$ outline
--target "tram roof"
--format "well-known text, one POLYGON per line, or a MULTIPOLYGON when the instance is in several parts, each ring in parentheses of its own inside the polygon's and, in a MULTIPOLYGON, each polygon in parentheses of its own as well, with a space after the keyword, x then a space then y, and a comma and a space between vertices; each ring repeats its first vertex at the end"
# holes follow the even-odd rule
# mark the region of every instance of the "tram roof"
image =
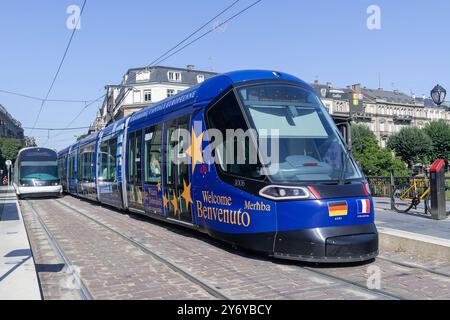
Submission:
MULTIPOLYGON (((113 123, 102 130, 103 136, 111 134, 122 128, 128 118, 130 118, 129 125, 132 126, 149 118, 154 118, 172 112, 176 111, 190 104, 198 104, 210 101, 214 99, 235 84, 261 80, 274 80, 278 79, 296 82, 313 90, 311 86, 302 80, 292 75, 282 72, 271 70, 241 70, 220 74, 208 79, 196 86, 188 89, 174 96, 153 105, 147 107, 139 111, 128 117, 123 118, 113 123)), ((60 154, 67 153, 70 147, 74 147, 88 142, 93 139, 97 138, 99 133, 95 133, 72 145, 60 151, 60 154)))
POLYGON ((310 85, 298 78, 289 74, 281 72, 269 70, 241 70, 220 74, 206 80, 200 84, 184 91, 170 98, 153 105, 145 108, 133 114, 130 119, 129 124, 131 126, 136 123, 143 121, 148 118, 154 118, 177 110, 188 105, 193 104, 211 101, 233 85, 247 82, 261 80, 261 81, 279 79, 297 82, 313 90, 310 85))

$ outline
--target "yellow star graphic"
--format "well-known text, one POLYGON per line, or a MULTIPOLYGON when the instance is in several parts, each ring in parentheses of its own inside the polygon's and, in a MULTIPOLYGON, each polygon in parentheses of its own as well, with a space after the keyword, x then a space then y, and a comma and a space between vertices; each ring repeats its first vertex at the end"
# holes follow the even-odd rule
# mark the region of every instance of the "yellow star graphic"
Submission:
POLYGON ((158 182, 156 186, 157 186, 158 191, 161 191, 161 182, 158 182))
POLYGON ((178 199, 175 193, 175 191, 173 191, 173 200, 172 198, 171 203, 174 209, 174 215, 176 215, 179 210, 178 201, 178 199))
POLYGON ((185 180, 183 178, 183 183, 184 187, 183 194, 182 192, 181 196, 185 201, 187 207, 189 207, 189 204, 192 203, 193 203, 191 196, 191 190, 190 192, 191 186, 191 184, 189 184, 187 185, 185 180))
POLYGON ((164 193, 163 199, 164 207, 167 208, 168 206, 169 201, 166 193, 164 193))
POLYGON ((198 136, 196 136, 194 128, 192 128, 191 139, 192 139, 191 144, 192 145, 186 150, 186 154, 187 154, 191 157, 192 161, 192 173, 194 173, 197 163, 203 164, 204 163, 202 146, 202 142, 204 134, 204 132, 203 132, 198 136))

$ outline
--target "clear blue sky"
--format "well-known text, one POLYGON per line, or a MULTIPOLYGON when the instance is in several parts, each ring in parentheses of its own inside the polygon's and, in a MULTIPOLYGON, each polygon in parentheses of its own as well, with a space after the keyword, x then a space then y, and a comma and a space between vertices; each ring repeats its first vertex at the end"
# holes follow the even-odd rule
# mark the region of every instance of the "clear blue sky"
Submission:
MULTIPOLYGON (((378 87, 379 75, 384 89, 398 89, 407 93, 426 94, 437 82, 450 89, 450 22, 448 18, 450 2, 446 0, 412 1, 404 0, 348 0, 344 1, 326 0, 264 0, 261 3, 230 23, 223 32, 215 32, 166 61, 164 65, 179 66, 193 64, 198 68, 223 72, 246 68, 267 68, 289 72, 311 82, 317 78, 323 83, 329 81, 338 86, 360 83, 368 87, 378 87), (382 30, 371 31, 366 27, 367 7, 373 3, 381 7, 382 30)), ((76 34, 66 60, 50 98, 55 99, 92 99, 101 95, 106 84, 119 83, 127 68, 144 66, 234 0, 173 0, 155 1, 133 0, 123 1, 89 0, 81 22, 82 27, 76 34)), ((45 96, 71 32, 66 27, 67 7, 72 4, 82 5, 82 0, 33 0, 2 1, 0 8, 0 89, 21 92, 40 97, 45 96)), ((42 127, 65 127, 84 105, 47 102, 38 125, 42 127)), ((0 102, 25 126, 32 126, 40 106, 39 102, 0 94, 0 102)), ((69 144, 80 130, 51 139, 47 145, 59 149, 69 144)), ((91 124, 99 104, 90 107, 72 126, 85 126, 91 124)), ((227 16, 254 1, 242 0, 227 16)), ((47 133, 35 131, 34 135, 41 136, 38 141, 43 142, 47 133)))

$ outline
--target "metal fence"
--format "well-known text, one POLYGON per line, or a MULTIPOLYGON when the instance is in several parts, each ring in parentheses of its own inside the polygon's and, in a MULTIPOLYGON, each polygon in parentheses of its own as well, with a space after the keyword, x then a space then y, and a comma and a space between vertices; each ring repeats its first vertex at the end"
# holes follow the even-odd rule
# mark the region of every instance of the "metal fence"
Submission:
MULTIPOLYGON (((391 197, 391 176, 370 176, 366 177, 370 187, 372 195, 375 197, 391 197)), ((394 177, 394 186, 406 186, 411 184, 413 178, 404 176, 402 177, 394 177)), ((450 201, 450 177, 446 177, 446 185, 449 189, 446 193, 446 201, 450 201)))

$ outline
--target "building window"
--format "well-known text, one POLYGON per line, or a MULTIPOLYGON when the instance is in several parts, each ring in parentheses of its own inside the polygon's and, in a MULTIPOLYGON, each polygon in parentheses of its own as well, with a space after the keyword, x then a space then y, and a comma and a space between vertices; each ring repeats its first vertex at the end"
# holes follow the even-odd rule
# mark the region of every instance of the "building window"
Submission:
POLYGON ((140 103, 141 101, 141 92, 139 90, 135 90, 133 93, 133 99, 134 103, 140 103))
POLYGON ((173 89, 167 89, 167 97, 171 97, 175 95, 175 90, 173 89))
POLYGON ((150 77, 150 71, 141 71, 136 73, 136 82, 138 82, 149 81, 150 77))
POLYGON ((144 92, 144 101, 146 102, 150 102, 152 101, 151 90, 147 90, 145 91, 144 92))
POLYGON ((200 83, 204 82, 205 78, 205 76, 201 74, 197 75, 197 82, 200 83))
POLYGON ((183 81, 181 79, 181 74, 182 73, 178 72, 169 71, 168 74, 168 80, 171 82, 179 82, 183 81))

